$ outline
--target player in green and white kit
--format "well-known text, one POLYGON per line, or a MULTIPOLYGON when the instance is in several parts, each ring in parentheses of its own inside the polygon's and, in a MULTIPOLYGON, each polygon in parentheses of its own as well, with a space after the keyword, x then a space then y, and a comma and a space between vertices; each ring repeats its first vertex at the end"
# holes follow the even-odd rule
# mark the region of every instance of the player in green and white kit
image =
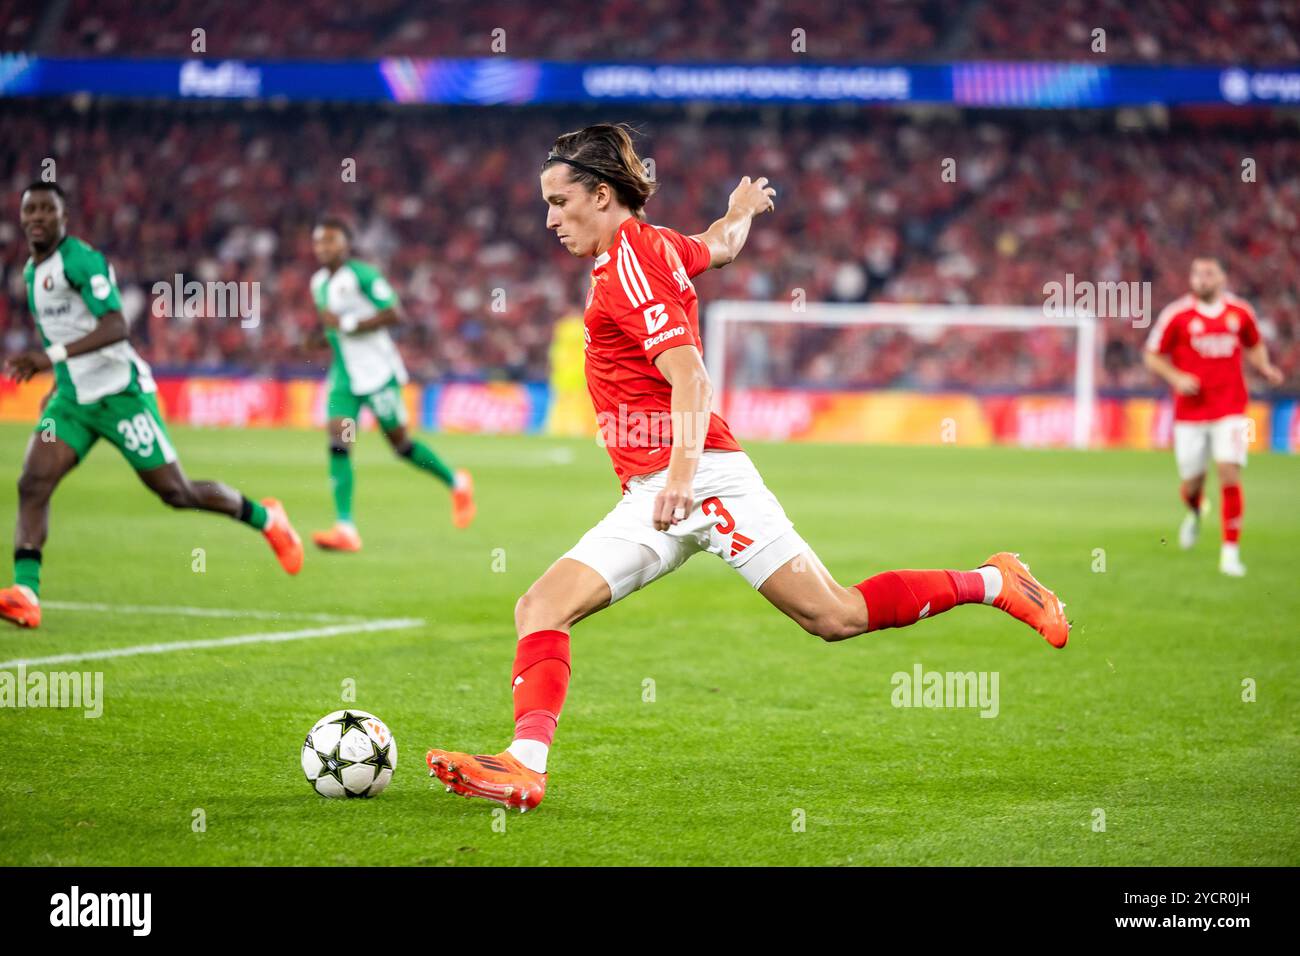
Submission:
POLYGON ((393 289, 375 267, 350 257, 351 230, 341 219, 321 219, 312 232, 313 251, 321 267, 311 278, 311 291, 334 356, 329 373, 327 410, 330 447, 330 474, 337 520, 334 528, 312 535, 317 546, 327 550, 358 551, 362 545, 352 517, 353 475, 350 452, 356 437, 358 415, 364 405, 371 410, 395 452, 446 484, 452 490, 452 519, 456 527, 467 527, 475 513, 471 475, 465 469, 452 470, 435 452, 409 435, 402 386, 408 381, 406 369, 387 328, 401 322, 399 301, 393 289))
POLYGON ((45 348, 8 357, 5 371, 20 383, 47 369, 54 372, 54 385, 27 448, 18 485, 19 500, 15 537, 15 585, 0 590, 0 617, 24 627, 38 627, 41 551, 48 533, 49 501, 56 486, 84 457, 100 437, 113 444, 163 502, 175 508, 204 510, 227 514, 263 532, 287 572, 296 575, 302 564, 302 546, 278 501, 268 498, 258 504, 220 482, 190 480, 183 472, 161 417, 150 369, 131 346, 112 267, 102 254, 80 239, 68 235, 66 201, 61 187, 38 181, 22 192, 20 220, 31 254, 24 271, 29 306, 45 348))

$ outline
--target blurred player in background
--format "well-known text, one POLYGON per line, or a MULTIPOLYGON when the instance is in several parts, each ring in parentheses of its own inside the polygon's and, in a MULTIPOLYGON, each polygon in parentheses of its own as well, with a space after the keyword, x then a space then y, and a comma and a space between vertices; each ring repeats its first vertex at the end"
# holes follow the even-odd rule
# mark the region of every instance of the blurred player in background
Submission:
POLYGON ((587 382, 608 452, 625 493, 616 507, 534 583, 516 605, 517 649, 512 677, 516 739, 505 752, 494 756, 430 750, 427 765, 449 790, 527 810, 545 796, 547 757, 570 680, 569 630, 574 624, 671 572, 701 550, 720 556, 765 598, 809 632, 829 641, 916 623, 962 604, 991 604, 1036 629, 1054 648, 1066 645, 1069 629, 1061 602, 1012 553, 1000 552, 973 571, 905 570, 883 572, 847 588, 837 583, 797 532, 720 415, 711 414, 712 388, 703 362, 693 276, 732 263, 745 245, 753 218, 774 209, 774 191, 764 179, 743 178, 730 196, 727 212, 702 234, 691 236, 645 222, 643 208, 655 189, 625 127, 601 124, 559 137, 542 167, 541 188, 548 209, 547 224, 570 255, 594 258, 585 316, 587 382))
POLYGON ((0 617, 24 627, 38 627, 42 618, 39 600, 42 549, 48 533, 49 504, 54 489, 102 437, 117 447, 149 488, 171 507, 211 511, 229 515, 263 532, 287 573, 298 574, 304 557, 301 543, 279 502, 269 497, 257 503, 218 481, 191 481, 183 472, 161 418, 150 368, 131 346, 112 267, 100 252, 68 233, 65 194, 56 184, 39 182, 28 187, 21 195, 20 221, 31 254, 24 271, 29 307, 45 347, 8 358, 6 372, 20 383, 40 372, 53 370, 54 385, 27 448, 18 485, 19 501, 15 537, 15 584, 0 591, 0 617))
POLYGON ((1144 358, 1147 366, 1170 385, 1175 393, 1174 447, 1182 498, 1189 509, 1180 526, 1179 541, 1182 548, 1191 549, 1198 537, 1205 478, 1210 459, 1216 463, 1222 497, 1220 571, 1229 576, 1244 576, 1246 569, 1240 558, 1239 541, 1244 506, 1240 472, 1246 461, 1251 428, 1246 414, 1248 394, 1243 372, 1243 353, 1270 385, 1281 385, 1284 376, 1269 360, 1266 344, 1261 340, 1253 310, 1247 302, 1225 291, 1225 270, 1215 257, 1193 259, 1189 280, 1191 291, 1162 310, 1148 337, 1144 358))
POLYGON ((328 382, 329 469, 336 513, 335 527, 313 534, 314 543, 324 550, 359 552, 362 543, 352 518, 353 474, 350 452, 356 437, 357 422, 363 405, 371 410, 394 451, 420 469, 430 473, 451 489, 452 521, 457 528, 468 527, 476 511, 471 477, 467 469, 454 470, 427 446, 409 436, 402 387, 408 380, 405 366, 387 328, 400 324, 399 302, 393 288, 375 267, 350 257, 351 232, 341 219, 323 218, 312 231, 313 251, 321 267, 311 278, 311 290, 333 353, 328 382))

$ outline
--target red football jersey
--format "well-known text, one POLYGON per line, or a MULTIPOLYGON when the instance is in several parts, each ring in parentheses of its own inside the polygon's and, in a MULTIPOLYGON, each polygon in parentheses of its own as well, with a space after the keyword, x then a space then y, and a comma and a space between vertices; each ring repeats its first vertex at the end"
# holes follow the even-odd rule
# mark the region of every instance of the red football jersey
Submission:
MULTIPOLYGON (((631 217, 621 225, 611 247, 595 259, 584 317, 585 373, 601 434, 622 486, 632 477, 666 469, 672 447, 671 387, 653 361, 661 352, 688 344, 703 351, 698 322, 698 300, 691 278, 708 269, 712 258, 705 242, 631 217)), ((742 450, 723 418, 712 413, 704 448, 735 451, 742 450)))
POLYGON ((1253 310, 1246 301, 1226 293, 1218 307, 1208 307, 1189 293, 1167 306, 1159 315, 1148 336, 1147 350, 1167 355, 1175 368, 1197 376, 1202 386, 1194 395, 1175 394, 1174 418, 1183 421, 1205 421, 1246 413, 1248 395, 1242 365, 1242 349, 1254 346, 1260 338, 1253 310))

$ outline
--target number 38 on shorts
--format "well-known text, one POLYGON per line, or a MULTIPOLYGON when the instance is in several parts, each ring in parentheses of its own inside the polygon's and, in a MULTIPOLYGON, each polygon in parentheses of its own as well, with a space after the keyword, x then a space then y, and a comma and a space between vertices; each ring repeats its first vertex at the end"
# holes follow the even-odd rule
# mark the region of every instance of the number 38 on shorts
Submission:
POLYGON ((52 397, 36 430, 38 440, 61 440, 72 448, 79 460, 83 460, 98 439, 102 437, 114 445, 136 470, 144 471, 174 462, 176 454, 162 421, 154 393, 130 388, 95 402, 83 404, 57 390, 52 397))

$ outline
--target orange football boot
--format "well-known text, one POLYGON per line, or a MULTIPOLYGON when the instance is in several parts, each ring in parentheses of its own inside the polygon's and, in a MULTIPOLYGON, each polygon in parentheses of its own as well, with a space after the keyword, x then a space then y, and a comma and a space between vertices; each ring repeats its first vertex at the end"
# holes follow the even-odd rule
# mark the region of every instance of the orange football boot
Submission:
POLYGON ((539 805, 545 794, 547 775, 529 770, 508 751, 494 756, 469 754, 431 749, 425 757, 431 776, 437 776, 449 791, 463 796, 487 799, 524 812, 539 805))
POLYGON ((463 469, 456 470, 452 492, 452 519, 454 527, 462 529, 468 527, 476 514, 476 506, 473 495, 473 480, 468 470, 463 469))
POLYGON ((285 571, 294 576, 301 570, 304 553, 301 539, 289 521, 283 505, 275 498, 265 498, 261 502, 268 512, 269 520, 263 532, 264 536, 270 544, 285 571))
POLYGON ((362 544, 359 534, 354 527, 342 524, 337 524, 332 528, 326 531, 318 531, 313 533, 313 543, 322 550, 346 552, 357 552, 361 550, 362 544))
POLYGON ((16 584, 0 590, 0 617, 20 627, 31 628, 39 627, 41 620, 40 604, 28 596, 27 589, 16 584))
POLYGON ((1002 552, 990 556, 981 566, 992 566, 999 570, 1002 580, 1001 590, 992 604, 1035 629, 1055 648, 1063 648, 1068 641, 1070 625, 1065 616, 1064 605, 1054 593, 1035 579, 1026 564, 1019 560, 1018 554, 1002 552))

